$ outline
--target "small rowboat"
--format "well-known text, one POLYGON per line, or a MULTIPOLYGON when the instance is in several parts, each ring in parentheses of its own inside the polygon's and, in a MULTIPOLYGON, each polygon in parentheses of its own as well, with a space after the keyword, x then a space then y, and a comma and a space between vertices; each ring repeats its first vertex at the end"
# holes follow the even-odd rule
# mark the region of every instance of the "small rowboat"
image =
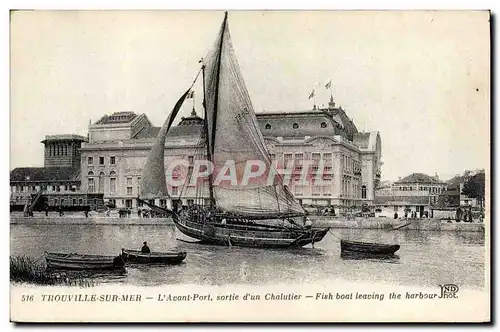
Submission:
POLYGON ((178 264, 182 262, 187 256, 186 252, 159 252, 143 253, 139 250, 134 250, 122 249, 122 255, 121 255, 126 262, 142 264, 158 263, 169 264, 178 264))
POLYGON ((395 245, 360 242, 341 240, 341 252, 353 252, 375 254, 384 255, 388 255, 393 254, 400 249, 400 245, 394 244, 395 245))
POLYGON ((87 254, 69 253, 53 253, 45 252, 45 256, 47 267, 51 268, 60 269, 87 270, 101 270, 108 269, 123 268, 125 264, 124 260, 119 256, 85 255, 87 254))

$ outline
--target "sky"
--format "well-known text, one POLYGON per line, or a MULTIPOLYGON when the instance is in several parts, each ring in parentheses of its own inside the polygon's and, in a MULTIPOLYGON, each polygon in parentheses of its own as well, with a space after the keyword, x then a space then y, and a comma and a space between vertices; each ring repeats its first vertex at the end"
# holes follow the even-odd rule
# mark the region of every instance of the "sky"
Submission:
MULTIPOLYGON (((229 28, 237 57, 256 112, 297 111, 312 110, 313 102, 307 98, 316 86, 316 105, 327 104, 330 94, 324 87, 326 81, 332 80, 334 97, 361 131, 379 131, 382 139, 382 180, 396 180, 417 171, 447 179, 468 169, 487 168, 490 162, 490 75, 489 17, 487 12, 388 11, 380 12, 358 11, 229 11, 229 28)), ((223 17, 222 11, 20 11, 11 15, 10 56, 10 169, 17 167, 43 166, 43 140, 45 135, 74 133, 87 136, 89 122, 118 111, 145 113, 155 126, 160 126, 181 94, 188 88, 199 69, 199 59, 205 55, 214 42, 223 17)), ((196 108, 201 111, 201 85, 196 83, 196 108)), ((187 104, 182 115, 187 116, 192 106, 187 104)))

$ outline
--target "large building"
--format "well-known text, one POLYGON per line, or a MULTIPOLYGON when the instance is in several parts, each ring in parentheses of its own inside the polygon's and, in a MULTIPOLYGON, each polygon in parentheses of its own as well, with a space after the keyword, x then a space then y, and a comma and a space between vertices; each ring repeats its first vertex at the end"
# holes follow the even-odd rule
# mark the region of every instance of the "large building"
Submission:
MULTIPOLYGON (((381 139, 378 132, 360 133, 342 108, 336 107, 332 97, 328 108, 311 110, 302 112, 268 113, 257 114, 258 123, 271 157, 286 163, 291 160, 295 161, 290 189, 303 205, 332 206, 373 205, 375 188, 380 180, 382 163, 381 156, 381 139), (311 160, 313 170, 323 159, 325 168, 321 185, 309 184, 305 185, 297 180, 305 160, 311 160)), ((121 207, 136 208, 140 179, 149 151, 160 128, 153 126, 145 114, 137 114, 130 112, 121 112, 105 116, 89 126, 88 142, 83 143, 81 149, 81 191, 104 193, 104 198, 121 207)), ((177 126, 172 127, 167 136, 165 148, 165 169, 173 160, 181 158, 186 160, 191 164, 196 159, 206 158, 206 149, 202 135, 205 121, 193 111, 191 116, 183 118, 177 126)), ((170 206, 176 201, 185 205, 193 204, 200 195, 199 188, 191 187, 169 187, 170 199, 158 199, 153 203, 163 206, 170 206)), ((201 189, 204 197, 208 199, 208 191, 206 187, 201 189)))
POLYGON ((44 146, 44 167, 22 167, 13 169, 10 173, 10 205, 12 210, 22 210, 28 205, 32 205, 35 210, 47 209, 52 210, 62 207, 67 210, 71 208, 86 207, 98 208, 103 205, 102 195, 80 191, 81 179, 80 160, 81 162, 80 150, 81 146, 87 139, 83 136, 68 134, 70 135, 48 135, 42 142, 44 146))
POLYGON ((436 205, 438 201, 438 198, 443 192, 446 189, 447 185, 444 181, 440 180, 437 174, 433 177, 422 173, 413 173, 393 183, 392 189, 410 193, 413 192, 423 192, 429 195, 430 205, 436 205))
POLYGON ((377 216, 392 217, 396 211, 399 217, 404 216, 406 212, 411 217, 411 213, 415 213, 415 217, 420 218, 427 216, 432 216, 432 207, 437 206, 439 195, 441 195, 446 188, 446 183, 440 180, 437 175, 433 177, 422 173, 413 173, 391 184, 377 190, 375 194, 375 210, 377 216))

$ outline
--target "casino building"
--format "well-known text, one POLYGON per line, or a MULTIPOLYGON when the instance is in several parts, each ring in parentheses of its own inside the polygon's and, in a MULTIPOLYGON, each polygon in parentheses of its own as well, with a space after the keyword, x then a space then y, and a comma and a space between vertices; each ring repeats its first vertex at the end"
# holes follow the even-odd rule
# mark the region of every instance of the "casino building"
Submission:
MULTIPOLYGON (((344 207, 349 206, 373 205, 375 189, 380 181, 382 163, 380 134, 376 131, 370 132, 358 132, 356 126, 341 107, 337 107, 332 97, 327 108, 316 109, 299 112, 266 112, 257 114, 258 123, 272 158, 285 163, 292 161, 294 165, 290 190, 303 205, 344 207), (298 179, 306 160, 312 161, 312 171, 318 168, 321 159, 325 165, 321 185, 317 185, 313 182, 305 185, 298 179)), ((136 208, 142 169, 146 162, 149 151, 160 128, 153 125, 145 114, 138 114, 131 112, 120 112, 105 116, 89 126, 88 141, 82 143, 80 150, 81 156, 81 188, 83 192, 104 194, 104 199, 119 207, 136 208)), ((206 149, 202 135, 205 121, 193 111, 189 117, 183 117, 177 126, 172 127, 167 136, 165 147, 165 169, 173 160, 181 158, 192 164, 196 158, 204 158, 206 149)), ((155 204, 170 207, 174 204, 192 205, 200 196, 208 198, 207 186, 204 188, 168 186, 170 199, 156 199, 155 204)))

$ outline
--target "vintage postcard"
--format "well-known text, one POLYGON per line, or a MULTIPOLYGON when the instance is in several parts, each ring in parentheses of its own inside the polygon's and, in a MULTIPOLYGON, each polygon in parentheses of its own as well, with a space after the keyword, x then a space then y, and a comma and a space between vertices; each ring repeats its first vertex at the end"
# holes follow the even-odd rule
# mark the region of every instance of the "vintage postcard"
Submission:
POLYGON ((319 11, 19 10, 10 12, 10 319, 14 322, 490 322, 490 11, 319 11))

